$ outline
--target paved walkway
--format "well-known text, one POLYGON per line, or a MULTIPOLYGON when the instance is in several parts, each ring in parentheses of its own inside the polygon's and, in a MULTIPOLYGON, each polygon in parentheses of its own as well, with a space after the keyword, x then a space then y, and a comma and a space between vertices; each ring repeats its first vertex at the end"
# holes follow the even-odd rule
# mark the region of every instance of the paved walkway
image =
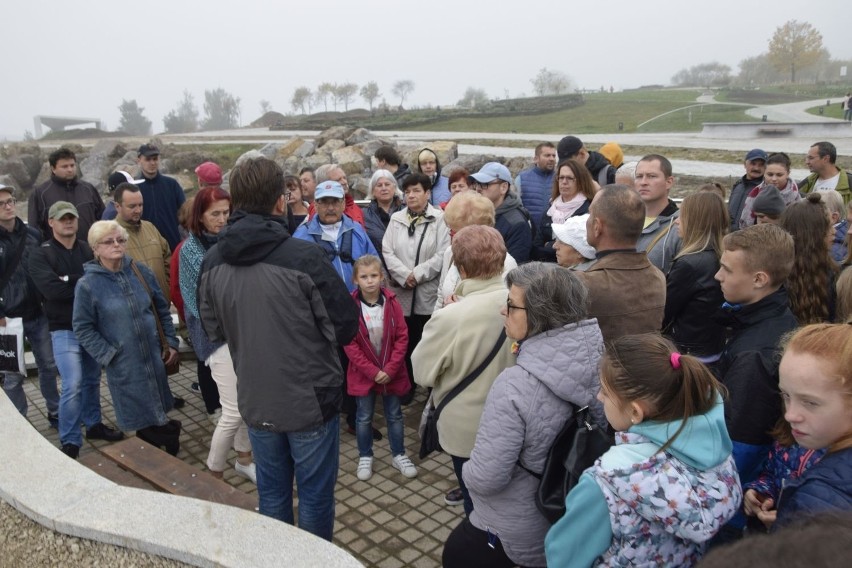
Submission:
MULTIPOLYGON (((456 486, 450 458, 444 454, 434 455, 421 463, 415 456, 419 445, 417 426, 426 396, 421 389, 411 405, 404 408, 406 427, 406 447, 418 469, 418 478, 406 479, 391 466, 387 438, 374 444, 374 476, 367 482, 358 481, 355 475, 358 453, 354 437, 341 430, 340 466, 336 491, 337 500, 334 543, 348 551, 367 566, 394 568, 405 566, 424 568, 439 566, 444 541, 463 515, 462 507, 447 507, 443 501, 443 494, 456 486)), ((201 397, 190 391, 190 384, 195 381, 195 361, 183 361, 180 374, 171 377, 172 391, 188 402, 183 409, 174 411, 169 415, 182 421, 183 429, 179 458, 200 470, 206 470, 205 463, 214 427, 207 417, 201 397)), ((25 383, 25 389, 30 405, 28 415, 31 424, 58 448, 58 432, 50 428, 43 400, 38 390, 37 379, 31 376, 25 383)), ((249 481, 239 476, 231 468, 225 472, 225 480, 247 493, 256 493, 256 487, 249 481)), ((101 391, 102 408, 105 422, 114 425, 114 409, 104 380, 101 391)), ((95 447, 107 443, 84 441, 83 454, 96 451, 95 447)), ((377 416, 376 426, 386 433, 383 417, 377 416)), ((232 451, 230 458, 232 464, 236 456, 232 451)))

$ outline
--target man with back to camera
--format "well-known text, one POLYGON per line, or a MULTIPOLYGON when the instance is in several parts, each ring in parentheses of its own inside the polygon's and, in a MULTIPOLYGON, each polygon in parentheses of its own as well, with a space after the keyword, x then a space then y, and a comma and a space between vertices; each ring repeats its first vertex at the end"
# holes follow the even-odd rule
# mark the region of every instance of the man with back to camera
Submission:
MULTIPOLYGON (((29 342, 38 367, 39 385, 46 404, 50 425, 54 428, 58 427, 59 394, 56 385, 57 371, 51 346, 47 318, 43 312, 38 292, 29 275, 28 266, 31 255, 39 246, 41 239, 37 229, 24 223, 16 214, 16 201, 14 188, 0 184, 0 327, 7 326, 7 318, 22 318, 24 338, 29 342)), ((19 412, 26 417, 28 405, 23 387, 24 375, 15 371, 7 371, 3 373, 3 389, 19 412)))
POLYGON ((164 175, 159 171, 160 161, 160 151, 154 144, 144 144, 139 147, 137 161, 140 167, 144 181, 139 185, 145 205, 142 219, 152 223, 169 244, 169 248, 173 251, 181 239, 178 220, 178 211, 186 199, 184 191, 175 179, 164 175))
POLYGON ((348 344, 358 331, 359 310, 324 251, 316 245, 291 237, 287 228, 284 175, 280 167, 266 158, 249 159, 232 169, 229 180, 234 210, 227 230, 207 253, 202 266, 198 292, 199 310, 204 328, 211 341, 227 341, 236 373, 240 378, 238 409, 247 424, 256 466, 260 513, 294 525, 293 482, 295 476, 299 494, 299 527, 330 542, 333 536, 335 504, 334 493, 339 463, 339 416, 342 394, 343 372, 337 352, 338 346, 348 344))
POLYGON ((75 460, 82 446, 81 423, 86 426, 86 439, 100 439, 114 442, 123 439, 123 433, 107 426, 102 423, 100 397, 101 365, 81 348, 72 327, 72 314, 76 282, 83 276, 83 263, 93 260, 93 253, 87 242, 77 238, 78 213, 73 204, 59 200, 50 207, 48 220, 53 235, 31 254, 29 266, 30 276, 44 299, 44 310, 47 317, 53 351, 57 367, 60 373, 62 390, 59 402, 59 422, 58 426, 61 451, 75 460))
POLYGON ((529 212, 534 228, 538 227, 544 214, 549 209, 555 167, 557 163, 556 147, 551 142, 544 142, 536 145, 533 161, 533 167, 519 172, 515 179, 515 187, 525 208, 529 212))
POLYGON ((78 238, 86 240, 90 226, 100 220, 105 208, 103 201, 97 190, 89 183, 79 179, 76 156, 72 150, 63 147, 51 153, 48 158, 51 171, 51 179, 32 191, 28 204, 28 224, 40 231, 42 240, 49 239, 53 233, 48 223, 49 208, 57 201, 64 201, 72 203, 78 211, 79 217, 78 238))
POLYGON ((738 223, 742 213, 746 198, 752 190, 763 182, 763 178, 766 165, 767 153, 761 149, 756 148, 749 151, 744 158, 744 162, 745 174, 733 185, 728 202, 728 210, 731 221, 730 231, 734 231, 738 229, 738 223))

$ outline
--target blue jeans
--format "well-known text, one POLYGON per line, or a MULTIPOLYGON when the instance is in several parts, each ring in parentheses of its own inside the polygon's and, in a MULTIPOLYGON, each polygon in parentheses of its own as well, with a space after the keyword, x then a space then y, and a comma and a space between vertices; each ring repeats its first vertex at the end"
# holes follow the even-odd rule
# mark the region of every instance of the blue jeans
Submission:
MULTIPOLYGON (((42 314, 36 318, 23 321, 24 334, 29 343, 38 368, 39 382, 42 395, 45 400, 47 410, 50 415, 57 415, 59 406, 59 395, 57 387, 57 370, 54 360, 46 316, 42 314)), ((26 416, 28 405, 23 388, 24 375, 13 372, 6 372, 5 375, 3 388, 16 408, 22 415, 26 416)))
POLYGON ((454 471, 457 477, 463 496, 464 501, 463 506, 466 515, 468 518, 473 510, 473 504, 468 490, 463 480, 462 473, 462 466, 470 459, 451 455, 452 462, 454 471))
POLYGON ((82 437, 80 429, 81 421, 88 429, 101 422, 101 409, 99 399, 101 367, 80 345, 73 330, 58 330, 51 333, 54 357, 61 376, 62 391, 59 406, 59 431, 60 443, 82 446, 82 437))
MULTIPOLYGON (((366 395, 356 397, 356 437, 360 457, 372 457, 373 432, 372 425, 376 397, 376 393, 372 391, 366 395)), ((392 457, 405 454, 403 431, 404 424, 399 395, 382 394, 384 409, 388 432, 388 436, 392 457)))
POLYGON ((315 430, 299 432, 270 432, 249 427, 249 433, 256 469, 260 513, 293 525, 294 521, 293 502, 293 481, 295 476, 299 500, 298 508, 300 528, 328 541, 332 541, 335 509, 334 493, 339 463, 339 414, 315 430))

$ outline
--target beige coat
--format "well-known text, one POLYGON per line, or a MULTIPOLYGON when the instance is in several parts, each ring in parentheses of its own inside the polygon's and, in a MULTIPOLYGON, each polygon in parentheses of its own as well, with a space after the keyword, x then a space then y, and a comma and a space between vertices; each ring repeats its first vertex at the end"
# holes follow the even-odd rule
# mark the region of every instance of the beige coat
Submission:
MULTIPOLYGON (((458 267, 454 264, 451 246, 445 250, 444 254, 436 301, 433 311, 437 311, 445 305, 445 298, 456 293, 456 287, 461 281, 461 277, 458 271, 458 267)), ((502 274, 503 279, 511 270, 517 267, 517 263, 511 255, 507 253, 502 274)))
MULTIPOLYGON (((500 275, 487 280, 467 279, 458 284, 457 293, 464 297, 460 301, 449 305, 434 313, 424 329, 423 336, 412 356, 415 383, 433 388, 433 397, 436 405, 473 370, 483 362, 494 346, 503 328, 503 317, 499 312, 506 303, 508 291, 500 275)), ((473 447, 487 395, 496 377, 505 369, 515 364, 516 357, 512 352, 512 340, 507 337, 501 350, 477 379, 448 404, 441 414, 437 426, 441 446, 452 456, 468 458, 473 447)))
POLYGON ((405 316, 412 315, 412 302, 414 314, 427 315, 432 314, 437 296, 438 284, 444 252, 450 245, 449 229, 443 221, 443 211, 428 204, 425 219, 417 224, 414 234, 409 237, 408 208, 393 214, 382 241, 382 252, 390 278, 390 286, 400 302, 405 316), (408 276, 413 272, 418 284, 413 290, 402 287, 408 276))
POLYGON ((167 303, 170 303, 170 272, 171 250, 167 241, 152 223, 144 220, 138 225, 129 224, 118 217, 115 220, 128 231, 128 240, 126 252, 132 259, 147 266, 153 271, 160 286, 167 303))

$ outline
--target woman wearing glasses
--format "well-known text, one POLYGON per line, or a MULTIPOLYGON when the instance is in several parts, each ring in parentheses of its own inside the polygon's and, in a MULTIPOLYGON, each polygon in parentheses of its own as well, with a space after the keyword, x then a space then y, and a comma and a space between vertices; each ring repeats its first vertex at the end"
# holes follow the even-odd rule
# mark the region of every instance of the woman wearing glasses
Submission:
POLYGON ((517 342, 517 363, 497 376, 487 395, 474 445, 462 473, 473 502, 473 513, 453 530, 444 546, 443 563, 444 568, 483 566, 545 566, 544 538, 551 524, 536 508, 535 495, 540 481, 533 475, 542 472, 549 449, 556 436, 578 408, 589 406, 591 420, 602 426, 606 425, 602 404, 595 398, 599 389, 598 364, 603 347, 603 339, 596 320, 587 316, 587 289, 574 271, 548 263, 532 262, 513 269, 506 278, 508 296, 501 309, 506 335, 517 342))
MULTIPOLYGON (((402 189, 406 202, 406 207, 392 215, 382 241, 382 253, 391 286, 402 306, 409 332, 409 342, 406 358, 409 377, 414 377, 411 361, 411 354, 419 342, 425 326, 432 314, 437 296, 440 275, 444 252, 450 243, 449 230, 443 219, 443 212, 430 204, 431 184, 429 177, 423 174, 413 173, 404 180, 402 189)), ((403 404, 409 404, 414 393, 414 388, 401 399, 403 404)))
POLYGON ((496 229, 482 225, 472 225, 461 229, 453 236, 452 249, 453 260, 461 276, 456 292, 461 299, 436 311, 423 331, 422 340, 412 355, 415 382, 425 387, 431 387, 433 402, 436 407, 467 377, 475 375, 473 381, 447 403, 438 418, 437 427, 441 447, 450 455, 462 491, 465 513, 469 515, 474 507, 461 476, 461 467, 470 457, 486 397, 495 378, 506 368, 515 362, 511 341, 503 332, 503 319, 499 313, 506 306, 507 290, 502 277, 507 252, 502 236, 496 229), (479 373, 474 372, 484 364, 479 373))
POLYGON ((157 322, 161 325, 168 344, 168 358, 171 363, 178 357, 178 343, 166 300, 153 273, 147 266, 135 263, 126 255, 127 231, 114 221, 97 221, 90 229, 87 238, 96 259, 84 264, 84 275, 76 286, 72 325, 79 342, 106 370, 108 386, 113 400, 117 423, 122 431, 136 431, 137 436, 153 445, 162 446, 174 456, 179 450, 180 421, 168 419, 166 413, 173 408, 174 401, 169 388, 157 322))
POLYGON ((597 190, 597 186, 588 170, 584 164, 574 159, 568 159, 558 163, 553 181, 550 206, 539 221, 533 248, 535 259, 552 263, 557 261, 554 245, 555 239, 552 229, 552 224, 561 224, 571 217, 587 214, 593 197, 597 190))

